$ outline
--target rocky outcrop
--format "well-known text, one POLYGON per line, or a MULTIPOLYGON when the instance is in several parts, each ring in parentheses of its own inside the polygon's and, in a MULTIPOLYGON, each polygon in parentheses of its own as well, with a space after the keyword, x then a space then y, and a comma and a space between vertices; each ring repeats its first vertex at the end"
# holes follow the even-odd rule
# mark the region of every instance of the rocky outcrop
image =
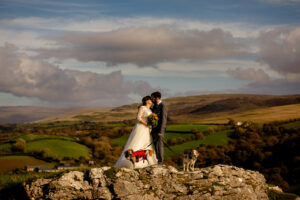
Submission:
POLYGON ((198 169, 193 172, 181 172, 171 166, 159 165, 155 165, 146 168, 133 170, 124 168, 114 168, 108 167, 94 168, 87 172, 72 171, 67 173, 56 179, 39 179, 31 183, 25 184, 25 189, 29 199, 123 199, 134 200, 171 199, 185 200, 190 199, 205 200, 216 199, 229 200, 245 200, 268 199, 266 192, 267 188, 264 176, 260 173, 232 166, 222 165, 198 169))

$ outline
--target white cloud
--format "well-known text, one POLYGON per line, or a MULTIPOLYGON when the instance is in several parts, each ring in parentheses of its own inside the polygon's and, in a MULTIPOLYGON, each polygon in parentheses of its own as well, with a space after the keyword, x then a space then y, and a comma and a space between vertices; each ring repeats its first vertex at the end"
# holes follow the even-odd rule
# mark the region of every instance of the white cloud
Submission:
POLYGON ((42 46, 50 48, 54 45, 49 45, 49 41, 42 39, 39 33, 32 31, 15 31, 7 29, 1 29, 0 27, 0 36, 1 34, 0 41, 0 46, 4 46, 7 42, 15 44, 17 44, 18 47, 24 50, 25 49, 30 47, 31 48, 38 48, 42 46))
MULTIPOLYGON (((117 71, 123 71, 117 76, 121 79, 123 75, 134 75, 142 77, 146 76, 159 77, 163 76, 176 77, 210 77, 214 75, 218 77, 229 77, 227 70, 236 71, 234 78, 246 80, 252 80, 259 84, 263 85, 264 91, 272 92, 272 84, 275 90, 277 86, 282 92, 286 86, 289 92, 296 91, 295 86, 299 85, 300 76, 299 69, 299 27, 260 26, 251 24, 206 22, 205 21, 169 18, 140 17, 122 18, 105 16, 101 18, 88 19, 41 18, 35 17, 0 20, 0 47, 7 42, 15 43, 19 48, 15 51, 17 60, 22 61, 17 69, 26 76, 21 80, 28 84, 40 83, 26 67, 33 66, 32 72, 41 65, 52 66, 66 77, 71 76, 73 80, 78 76, 84 78, 90 72, 107 77, 117 71), (51 64, 16 52, 24 51, 28 55, 35 55, 40 52, 32 52, 27 49, 40 49, 45 50, 44 57, 55 56, 55 61, 51 64), (241 59, 238 48, 242 45, 253 57, 246 60, 241 59), (150 65, 151 67, 139 68, 130 63, 135 63, 143 66, 150 65), (264 72, 262 77, 254 77, 255 73, 261 72, 260 69, 264 72), (61 51, 55 53, 51 49, 59 47, 61 51), (152 43, 153 39, 159 38, 159 44, 152 43), (264 82, 266 75, 273 81, 264 82), (114 67, 107 67, 106 62, 114 65, 114 67), (252 74, 251 78, 247 78, 246 74, 252 74), (45 34, 51 37, 44 38, 45 34), (59 62, 59 67, 54 63, 59 62)), ((15 88, 14 95, 27 95, 22 93, 15 88)), ((41 91, 37 97, 49 100, 49 98, 44 98, 41 91)), ((252 84, 248 91, 256 91, 252 84)), ((86 86, 87 90, 96 90, 86 86)), ((90 104, 98 104, 97 100, 90 104)), ((80 102, 74 97, 76 103, 80 102)), ((53 76, 54 81, 58 77, 53 76)))
POLYGON ((258 0, 258 1, 267 3, 271 4, 286 5, 293 5, 300 4, 300 0, 258 0))
POLYGON ((89 72, 82 72, 74 70, 63 70, 53 65, 46 62, 31 58, 25 54, 18 53, 18 48, 11 44, 6 44, 4 47, 0 47, 0 91, 10 93, 18 96, 35 97, 50 103, 48 104, 75 106, 112 106, 124 104, 130 102, 130 95, 133 93, 143 96, 152 91, 152 89, 148 83, 141 81, 135 82, 125 81, 120 71, 113 72, 108 74, 100 74, 89 72))
POLYGON ((34 50, 43 58, 52 58, 65 59, 72 58, 82 62, 97 61, 105 62, 109 65, 126 64, 135 64, 139 66, 153 66, 159 63, 169 61, 177 61, 181 59, 192 60, 208 60, 224 58, 240 57, 247 56, 249 52, 247 46, 242 42, 235 39, 231 34, 220 29, 214 29, 210 31, 202 31, 194 30, 184 31, 168 27, 161 27, 152 28, 126 28, 108 32, 98 33, 66 33, 56 36, 49 36, 47 39, 54 41, 62 47, 49 49, 45 48, 39 48, 34 50))
POLYGON ((269 81, 270 79, 268 75, 262 70, 260 69, 256 70, 252 68, 245 69, 237 68, 234 70, 228 70, 228 73, 233 77, 239 80, 247 80, 256 82, 261 83, 265 83, 269 81))
POLYGON ((71 69, 85 72, 88 71, 97 73, 104 74, 110 73, 117 70, 122 71, 122 75, 135 76, 139 76, 142 80, 144 76, 145 77, 189 77, 193 78, 214 77, 229 77, 228 70, 234 70, 237 68, 246 69, 250 68, 254 70, 262 70, 267 73, 270 78, 276 79, 280 78, 284 78, 284 76, 273 70, 266 64, 265 64, 252 60, 220 59, 207 61, 191 62, 183 60, 175 62, 165 62, 157 64, 156 68, 151 67, 147 67, 141 68, 131 64, 118 65, 113 67, 106 67, 106 64, 102 62, 79 62, 73 59, 67 59, 60 62, 56 59, 48 59, 54 64, 58 64, 60 68, 65 69, 71 69))
POLYGON ((85 32, 104 32, 116 30, 121 28, 134 27, 148 27, 169 26, 183 30, 194 30, 207 31, 218 28, 221 28, 225 31, 231 32, 234 37, 240 37, 244 38, 249 37, 254 37, 258 35, 260 31, 261 31, 274 26, 270 26, 266 27, 253 24, 220 22, 206 21, 188 19, 166 18, 160 18, 148 16, 136 17, 110 17, 105 16, 101 17, 88 19, 84 18, 64 18, 62 17, 52 18, 30 17, 0 20, 0 27, 4 27, 7 29, 13 29, 15 28, 43 30, 62 31, 85 32))
POLYGON ((278 28, 262 33, 259 39, 260 51, 259 50, 260 61, 269 65, 271 69, 280 73, 284 75, 292 73, 300 73, 300 31, 300 27, 294 27, 292 28, 278 28))

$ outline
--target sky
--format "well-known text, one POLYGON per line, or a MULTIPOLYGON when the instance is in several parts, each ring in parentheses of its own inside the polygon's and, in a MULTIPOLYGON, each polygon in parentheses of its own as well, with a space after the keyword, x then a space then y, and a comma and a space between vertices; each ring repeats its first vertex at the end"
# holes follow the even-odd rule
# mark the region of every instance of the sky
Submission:
POLYGON ((158 90, 162 92, 163 98, 181 96, 222 93, 240 93, 277 95, 300 94, 300 0, 250 0, 246 1, 228 0, 116 0, 105 1, 95 0, 0 0, 0 106, 90 107, 99 106, 117 106, 140 101, 141 97, 158 90))

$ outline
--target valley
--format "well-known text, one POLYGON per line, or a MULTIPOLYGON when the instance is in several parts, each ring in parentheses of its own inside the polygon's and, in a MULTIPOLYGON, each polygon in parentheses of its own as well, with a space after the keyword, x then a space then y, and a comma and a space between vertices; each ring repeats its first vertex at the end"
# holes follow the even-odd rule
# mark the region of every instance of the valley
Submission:
MULTIPOLYGON (((168 124, 164 140, 169 148, 165 147, 165 164, 172 165, 178 169, 182 170, 182 156, 193 148, 201 152, 195 167, 204 167, 219 164, 231 164, 248 169, 257 170, 265 175, 269 183, 279 185, 287 192, 296 192, 299 188, 297 184, 298 179, 299 153, 300 113, 300 95, 284 96, 242 95, 203 95, 199 96, 172 98, 164 100, 169 109, 168 124), (248 122, 248 126, 236 126, 237 122, 248 122), (288 156, 282 154, 291 151, 288 156)), ((5 123, 0 126, 0 176, 1 190, 5 190, 13 185, 17 185, 24 181, 43 177, 56 176, 69 166, 73 169, 87 170, 91 167, 100 166, 113 166, 121 153, 134 125, 138 104, 132 104, 114 108, 79 109, 70 113, 60 114, 55 117, 47 116, 46 120, 40 120, 29 123, 5 123), (37 166, 41 168, 49 168, 53 172, 28 172, 28 167, 37 166)))

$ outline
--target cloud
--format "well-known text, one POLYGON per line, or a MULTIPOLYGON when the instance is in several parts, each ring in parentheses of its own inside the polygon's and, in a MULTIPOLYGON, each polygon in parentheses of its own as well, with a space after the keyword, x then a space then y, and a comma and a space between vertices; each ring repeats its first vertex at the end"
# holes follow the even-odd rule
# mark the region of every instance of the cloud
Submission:
POLYGON ((271 70, 276 71, 283 76, 275 79, 270 79, 268 74, 264 70, 249 68, 244 70, 240 68, 233 70, 229 70, 228 73, 237 79, 252 81, 245 87, 235 90, 228 90, 228 92, 237 93, 269 94, 273 95, 294 94, 300 94, 300 57, 299 59, 300 51, 300 28, 282 29, 284 28, 277 28, 270 31, 263 32, 258 40, 259 40, 260 49, 259 54, 260 60, 263 64, 267 64, 271 70))
POLYGON ((98 61, 106 62, 108 65, 129 64, 127 63, 135 64, 139 66, 153 66, 160 62, 173 61, 177 61, 181 59, 192 60, 208 60, 220 58, 227 58, 247 56, 247 47, 243 43, 236 40, 231 34, 220 29, 215 29, 208 31, 188 30, 184 31, 167 27, 157 27, 153 28, 125 28, 114 31, 99 33, 65 33, 61 35, 48 37, 47 39, 55 41, 61 47, 49 49, 44 48, 34 49, 39 53, 41 58, 57 58, 61 59, 74 58, 81 62, 98 61))
POLYGON ((300 3, 300 0, 258 0, 258 1, 267 3, 271 4, 284 5, 296 5, 300 3))
POLYGON ((282 74, 287 76, 290 74, 300 74, 300 32, 300 27, 295 27, 291 28, 276 28, 270 31, 262 33, 259 39, 259 43, 260 49, 259 53, 260 57, 260 61, 267 64, 274 70, 282 74))
POLYGON ((265 94, 273 94, 277 95, 282 94, 300 94, 300 88, 299 86, 300 82, 300 27, 284 28, 273 28, 272 30, 261 32, 260 36, 256 39, 259 46, 258 54, 259 60, 263 65, 267 65, 272 72, 272 70, 283 76, 271 79, 269 74, 267 74, 265 70, 250 68, 247 69, 237 68, 233 70, 228 70, 228 73, 233 77, 240 80, 245 80, 252 81, 247 86, 236 90, 230 90, 228 91, 235 92, 265 94))
POLYGON ((67 7, 90 7, 94 5, 90 5, 82 3, 83 4, 78 3, 74 3, 66 2, 51 0, 52 1, 46 0, 33 0, 29 1, 25 0, 2 0, 3 2, 17 4, 25 5, 29 5, 34 6, 32 5, 46 6, 50 6, 67 7))
POLYGON ((247 87, 241 88, 237 90, 229 90, 229 92, 239 93, 260 94, 279 95, 285 95, 296 94, 300 94, 300 89, 299 84, 296 84, 288 81, 284 79, 277 79, 275 80, 271 80, 267 82, 263 83, 259 83, 257 82, 248 84, 247 87))
POLYGON ((6 30, 11 29, 16 29, 20 32, 20 29, 41 31, 61 31, 84 32, 102 32, 115 31, 122 28, 135 27, 147 27, 151 28, 161 26, 168 26, 175 27, 181 30, 194 30, 207 31, 221 27, 224 31, 229 32, 235 37, 240 37, 244 38, 257 36, 259 32, 274 26, 275 25, 270 25, 267 27, 261 25, 248 23, 228 22, 210 21, 204 20, 188 19, 165 17, 144 16, 126 17, 118 17, 106 16, 86 18, 77 16, 72 18, 58 17, 45 18, 41 17, 25 17, 9 19, 0 19, 0 27, 6 30))
POLYGON ((235 78, 239 80, 246 80, 253 81, 259 83, 265 83, 269 81, 270 79, 267 73, 261 69, 257 69, 249 68, 245 69, 239 68, 237 68, 233 70, 228 70, 228 74, 235 78))
POLYGON ((19 53, 16 46, 7 43, 6 45, 0 48, 0 91, 10 93, 17 96, 36 97, 42 100, 46 101, 50 104, 62 106, 112 106, 125 104, 131 101, 130 96, 132 93, 141 96, 151 92, 153 90, 148 83, 141 81, 135 82, 125 81, 120 71, 109 73, 111 74, 100 74, 89 72, 84 72, 73 70, 63 70, 49 63, 30 57, 25 54, 19 53))
POLYGON ((287 95, 300 94, 300 88, 298 83, 298 85, 290 82, 284 79, 277 79, 275 80, 271 80, 267 82, 262 83, 260 82, 253 82, 248 84, 247 86, 235 89, 213 90, 215 91, 209 90, 205 90, 199 91, 195 90, 178 93, 173 94, 172 96, 192 96, 204 94, 251 94, 272 95, 287 95))

